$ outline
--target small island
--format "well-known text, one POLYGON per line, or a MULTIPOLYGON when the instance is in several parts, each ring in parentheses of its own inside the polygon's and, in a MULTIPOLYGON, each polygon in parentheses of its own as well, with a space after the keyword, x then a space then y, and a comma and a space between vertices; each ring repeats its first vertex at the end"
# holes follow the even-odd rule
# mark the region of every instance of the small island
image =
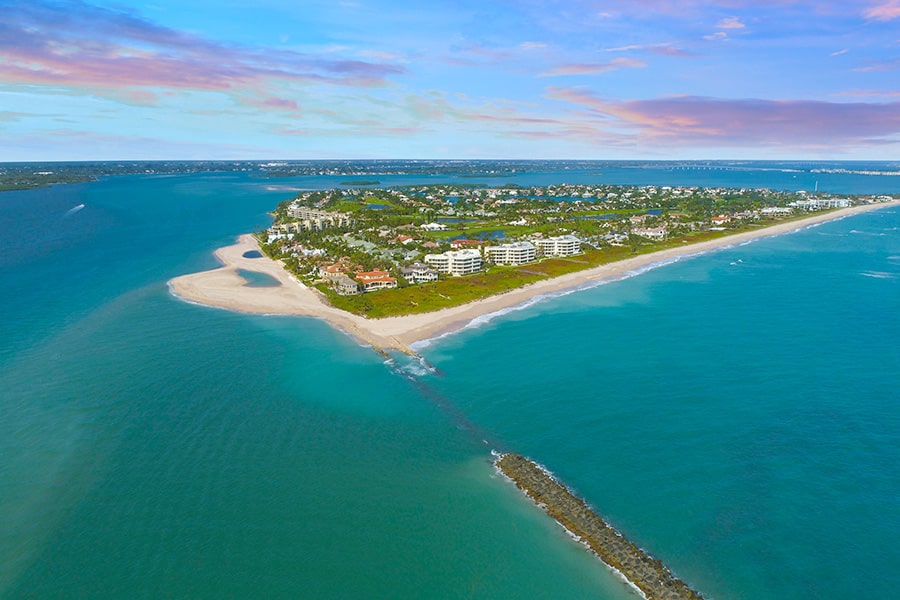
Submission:
POLYGON ((756 238, 784 233, 810 224, 898 203, 892 196, 840 196, 760 189, 684 188, 659 186, 567 185, 490 188, 482 186, 450 184, 374 189, 337 189, 302 193, 277 205, 272 226, 216 253, 225 266, 214 271, 175 278, 169 283, 174 295, 212 306, 266 314, 293 314, 320 317, 374 347, 410 352, 409 345, 462 327, 476 318, 521 304, 532 298, 624 276, 632 270, 756 238), (265 273, 280 285, 249 284, 240 271, 265 273))

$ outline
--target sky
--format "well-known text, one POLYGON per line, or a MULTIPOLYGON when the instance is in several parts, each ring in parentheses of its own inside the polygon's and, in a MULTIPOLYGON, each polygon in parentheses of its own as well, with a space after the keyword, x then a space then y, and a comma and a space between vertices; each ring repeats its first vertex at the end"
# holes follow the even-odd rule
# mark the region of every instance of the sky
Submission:
POLYGON ((138 1, 74 0, 0 0, 0 161, 171 159, 493 158, 538 159, 791 159, 900 160, 900 0, 820 1, 792 0, 444 0, 162 0, 138 1))

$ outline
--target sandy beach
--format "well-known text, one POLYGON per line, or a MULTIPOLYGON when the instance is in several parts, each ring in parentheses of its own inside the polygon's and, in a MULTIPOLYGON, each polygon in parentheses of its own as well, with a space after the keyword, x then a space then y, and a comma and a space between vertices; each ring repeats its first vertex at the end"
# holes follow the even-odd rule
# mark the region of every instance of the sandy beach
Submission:
POLYGON ((177 297, 200 304, 248 313, 308 316, 323 319, 361 341, 380 349, 392 349, 408 352, 411 344, 463 328, 475 318, 519 305, 537 296, 573 289, 589 284, 622 277, 629 272, 651 264, 689 256, 763 237, 783 234, 815 224, 900 204, 895 202, 868 204, 812 216, 718 239, 659 251, 541 281, 488 298, 428 313, 377 319, 367 319, 330 306, 319 291, 305 286, 290 275, 279 262, 262 255, 254 236, 241 235, 236 244, 216 250, 215 255, 223 263, 222 267, 209 271, 177 277, 168 282, 171 292, 177 297), (280 285, 265 287, 249 287, 245 279, 239 276, 238 270, 252 271, 266 274, 278 281, 280 285))

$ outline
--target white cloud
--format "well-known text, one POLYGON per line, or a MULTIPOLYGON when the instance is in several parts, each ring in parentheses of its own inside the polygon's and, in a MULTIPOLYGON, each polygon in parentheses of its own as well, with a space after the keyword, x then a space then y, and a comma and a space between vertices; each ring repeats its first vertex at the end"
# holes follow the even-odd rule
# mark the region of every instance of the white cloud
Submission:
POLYGON ((737 17, 729 17, 721 20, 719 22, 716 26, 717 29, 745 29, 745 24, 737 17))

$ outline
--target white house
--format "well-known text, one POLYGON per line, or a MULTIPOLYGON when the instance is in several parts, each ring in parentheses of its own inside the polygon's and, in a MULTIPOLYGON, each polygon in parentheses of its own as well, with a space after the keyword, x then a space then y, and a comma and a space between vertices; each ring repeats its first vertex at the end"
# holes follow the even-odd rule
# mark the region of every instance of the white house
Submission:
POLYGON ((666 227, 662 226, 649 228, 633 228, 632 233, 636 235, 658 241, 665 239, 668 233, 666 227))
POLYGON ((418 263, 414 263, 401 269, 401 273, 408 282, 417 284, 419 283, 432 282, 438 280, 438 272, 424 264, 418 263))
POLYGON ((447 225, 441 223, 431 222, 433 223, 422 224, 421 228, 427 231, 444 231, 448 229, 447 225))

